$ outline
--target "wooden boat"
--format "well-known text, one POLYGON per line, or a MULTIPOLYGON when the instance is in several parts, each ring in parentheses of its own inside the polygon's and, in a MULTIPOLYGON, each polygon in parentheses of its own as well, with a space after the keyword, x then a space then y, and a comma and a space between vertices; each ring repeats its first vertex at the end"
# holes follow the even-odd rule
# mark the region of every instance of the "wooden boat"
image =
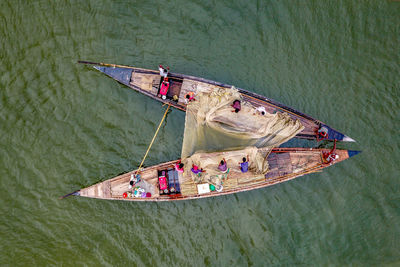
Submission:
MULTIPOLYGON (((170 85, 165 100, 158 96, 159 95, 162 79, 158 71, 127 66, 79 61, 79 63, 88 64, 93 64, 96 69, 117 81, 141 93, 164 103, 167 103, 174 107, 186 112, 185 96, 190 92, 196 93, 200 90, 217 89, 221 87, 226 88, 233 87, 230 85, 192 76, 174 73, 169 73, 168 78, 170 85)), ((241 94, 244 100, 249 102, 256 107, 264 107, 266 112, 273 113, 278 111, 283 112, 287 112, 293 119, 299 119, 305 128, 295 137, 307 139, 318 139, 318 130, 323 129, 327 135, 324 139, 333 141, 335 139, 339 141, 343 141, 354 142, 354 140, 332 128, 322 122, 274 100, 239 88, 237 88, 241 94)))
MULTIPOLYGON (((261 147, 258 151, 265 154, 266 159, 269 165, 269 171, 261 175, 248 175, 241 172, 238 166, 233 166, 223 182, 223 188, 220 192, 208 190, 210 184, 197 184, 185 173, 177 172, 174 167, 178 160, 168 162, 153 166, 143 169, 140 173, 141 178, 140 187, 145 188, 145 191, 151 193, 151 197, 136 197, 127 194, 129 191, 129 183, 136 170, 120 175, 116 177, 96 184, 64 196, 74 195, 92 198, 114 200, 137 201, 171 201, 195 199, 231 194, 265 187, 284 182, 306 174, 318 172, 327 167, 349 158, 359 153, 359 151, 343 150, 336 150, 335 152, 339 157, 335 160, 329 163, 325 160, 326 154, 331 151, 327 149, 301 148, 274 148, 272 151, 261 147), (167 177, 168 189, 167 191, 160 190, 160 175, 167 177)), ((227 157, 230 152, 214 152, 213 155, 219 157, 227 157)))

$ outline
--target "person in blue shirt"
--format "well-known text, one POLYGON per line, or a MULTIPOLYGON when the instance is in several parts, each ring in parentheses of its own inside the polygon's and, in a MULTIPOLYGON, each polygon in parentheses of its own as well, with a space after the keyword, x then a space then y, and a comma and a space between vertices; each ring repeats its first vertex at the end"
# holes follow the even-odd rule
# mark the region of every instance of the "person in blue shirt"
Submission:
POLYGON ((242 162, 239 162, 241 171, 244 173, 246 173, 248 171, 249 161, 249 157, 247 154, 247 158, 245 157, 243 157, 242 162))

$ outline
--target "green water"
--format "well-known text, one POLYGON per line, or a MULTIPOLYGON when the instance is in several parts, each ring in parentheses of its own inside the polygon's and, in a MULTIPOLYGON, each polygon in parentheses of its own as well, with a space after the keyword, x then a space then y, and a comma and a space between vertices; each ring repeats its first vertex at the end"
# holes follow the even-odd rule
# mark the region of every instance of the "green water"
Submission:
MULTIPOLYGON (((0 265, 125 266, 200 266, 357 265, 400 265, 400 134, 400 2, 383 0, 371 1, 207 1, 193 0, 150 1, 20 1, 0 0, 0 7, 0 215, 0 265), (128 89, 89 67, 76 64, 78 59, 130 65, 154 69, 160 64, 169 65, 173 71, 233 84, 275 99, 323 121, 355 139, 357 143, 340 143, 339 148, 362 150, 362 154, 319 173, 305 176, 283 184, 249 192, 209 199, 171 203, 133 203, 106 201, 73 197, 60 201, 59 196, 138 167, 164 110, 159 103, 128 89)), ((173 109, 161 130, 146 162, 147 166, 178 158, 180 154, 185 114, 173 109)), ((314 142, 300 142, 310 147, 320 145, 314 142)))

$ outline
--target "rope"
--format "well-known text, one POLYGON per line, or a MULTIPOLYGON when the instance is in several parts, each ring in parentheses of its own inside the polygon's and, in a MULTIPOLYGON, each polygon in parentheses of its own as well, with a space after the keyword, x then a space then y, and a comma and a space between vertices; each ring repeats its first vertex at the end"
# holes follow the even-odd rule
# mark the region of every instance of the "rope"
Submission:
POLYGON ((136 174, 139 172, 147 156, 149 151, 150 151, 150 149, 153 144, 156 137, 163 122, 171 105, 169 103, 168 106, 161 121, 160 122, 160 123, 157 129, 149 146, 138 169, 136 172, 136 174))

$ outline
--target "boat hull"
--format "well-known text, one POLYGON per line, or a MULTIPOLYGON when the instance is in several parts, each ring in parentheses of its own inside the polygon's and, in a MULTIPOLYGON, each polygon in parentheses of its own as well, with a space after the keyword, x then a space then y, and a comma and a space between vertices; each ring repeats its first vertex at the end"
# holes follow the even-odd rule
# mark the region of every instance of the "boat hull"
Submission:
MULTIPOLYGON (((95 66, 96 69, 117 81, 133 89, 158 101, 169 104, 178 109, 186 111, 185 95, 190 91, 195 93, 204 89, 232 88, 230 85, 192 76, 174 73, 169 73, 168 77, 173 86, 172 87, 171 95, 165 99, 159 98, 159 89, 161 82, 158 71, 125 66, 116 67, 100 66, 95 66), (177 100, 172 99, 175 95, 177 100)), ((317 139, 317 133, 320 128, 325 127, 327 131, 327 136, 324 140, 333 140, 354 142, 354 140, 322 122, 274 100, 241 88, 237 88, 242 95, 244 100, 249 102, 255 106, 263 106, 267 112, 274 113, 278 111, 288 113, 294 119, 299 119, 304 126, 304 130, 297 135, 296 138, 309 139, 317 139)))
MULTIPOLYGON (((340 150, 336 150, 336 154, 340 157, 331 163, 327 163, 324 159, 324 153, 328 153, 330 149, 296 148, 275 148, 268 155, 267 159, 270 169, 266 174, 261 177, 254 177, 250 179, 233 175, 228 177, 224 184, 224 189, 220 192, 213 191, 204 193, 200 193, 197 189, 197 184, 181 175, 179 178, 180 185, 182 189, 180 193, 175 194, 163 195, 156 193, 149 197, 130 197, 124 198, 124 193, 128 191, 130 178, 137 170, 126 173, 75 192, 74 195, 79 195, 83 197, 112 200, 135 201, 173 201, 197 199, 226 195, 262 188, 285 182, 310 173, 320 172, 323 169, 337 163, 345 160, 359 153, 358 151, 340 150)), ((173 169, 175 164, 179 161, 175 160, 150 167, 142 170, 141 175, 143 180, 158 189, 158 175, 161 170, 173 169)))

